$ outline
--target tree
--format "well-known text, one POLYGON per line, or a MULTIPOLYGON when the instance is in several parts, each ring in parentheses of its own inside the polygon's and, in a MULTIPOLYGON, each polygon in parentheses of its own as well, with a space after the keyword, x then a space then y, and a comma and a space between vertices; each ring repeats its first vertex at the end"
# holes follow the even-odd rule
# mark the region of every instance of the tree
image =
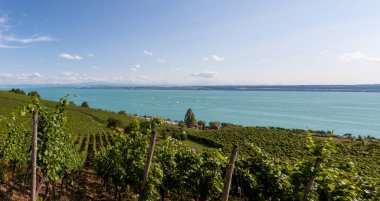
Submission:
POLYGON ((204 130, 206 126, 206 122, 202 120, 198 121, 197 125, 198 123, 198 129, 204 130))
POLYGON ((23 95, 26 95, 26 93, 22 90, 18 88, 12 88, 9 92, 15 93, 23 95))
POLYGON ((118 127, 122 127, 122 122, 118 119, 116 119, 111 117, 107 119, 107 127, 113 129, 117 128, 118 127))
POLYGON ((118 114, 123 115, 127 115, 127 112, 124 110, 120 111, 119 110, 118 114))
POLYGON ((81 107, 89 108, 88 102, 87 101, 83 101, 85 102, 82 102, 81 107))
POLYGON ((189 108, 186 113, 184 121, 187 126, 187 127, 191 127, 193 125, 197 123, 194 113, 193 113, 191 108, 189 108))
POLYGON ((209 122, 209 126, 212 127, 213 126, 217 126, 218 128, 221 127, 221 122, 217 121, 212 121, 214 122, 209 122))
POLYGON ((37 91, 32 91, 30 92, 26 95, 33 97, 41 98, 41 97, 37 91))
POLYGON ((347 133, 343 135, 346 139, 347 138, 351 139, 352 138, 352 134, 351 133, 347 133))

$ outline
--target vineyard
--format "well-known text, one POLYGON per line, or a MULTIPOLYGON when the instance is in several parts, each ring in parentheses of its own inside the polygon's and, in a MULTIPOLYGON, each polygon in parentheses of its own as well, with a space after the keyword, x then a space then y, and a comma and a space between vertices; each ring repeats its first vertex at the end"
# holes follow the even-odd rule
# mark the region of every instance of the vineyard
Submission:
MULTIPOLYGON (((205 131, 189 132, 189 139, 192 139, 197 142, 212 147, 221 147, 227 154, 234 143, 240 146, 241 154, 247 154, 251 153, 250 146, 251 143, 260 148, 267 153, 283 161, 294 163, 302 159, 310 158, 311 156, 306 147, 307 143, 307 133, 295 133, 291 130, 279 128, 259 127, 239 127, 235 128, 223 129, 215 131, 205 131)), ((361 176, 368 175, 372 177, 380 179, 380 143, 378 142, 342 140, 338 139, 333 142, 336 147, 336 152, 332 157, 333 160, 344 162, 354 162, 361 176)), ((317 138, 316 141, 324 141, 320 138, 317 138)))
POLYGON ((74 106, 69 106, 68 98, 62 98, 59 103, 40 101, 38 99, 17 101, 21 98, 11 96, 14 101, 8 101, 0 98, 2 102, 13 102, 18 111, 12 110, 14 116, 3 112, 8 108, 3 106, 0 134, 0 200, 30 200, 32 165, 31 159, 32 141, 30 133, 32 114, 38 111, 37 185, 36 190, 41 200, 219 200, 225 192, 227 173, 231 171, 231 189, 227 189, 231 200, 376 200, 380 198, 379 167, 380 157, 378 142, 365 142, 335 141, 331 138, 319 139, 311 134, 297 133, 285 129, 256 127, 243 127, 224 129, 213 131, 202 131, 183 128, 177 128, 163 124, 159 118, 143 122, 113 113, 74 106), (127 133, 106 129, 107 114, 121 118, 128 124, 127 133), (175 140, 177 133, 176 128, 182 133, 186 131, 189 139, 203 145, 201 150, 188 147, 186 141, 175 140), (233 145, 238 145, 239 149, 236 162, 232 163, 228 161, 233 145), (17 105, 25 101, 24 107, 17 105), (94 126, 86 131, 86 126, 94 126))
MULTIPOLYGON (((66 195, 71 200, 81 200, 86 199, 100 200, 109 199, 110 196, 103 187, 99 179, 92 169, 92 163, 96 155, 103 150, 105 150, 113 145, 115 136, 114 132, 107 131, 95 132, 84 132, 80 134, 74 134, 66 133, 63 125, 66 119, 64 115, 65 101, 61 99, 61 104, 53 111, 41 108, 39 127, 43 127, 39 133, 38 162, 38 188, 39 196, 45 200, 54 200, 58 198, 62 195, 66 195)), ((31 145, 30 130, 22 123, 17 123, 18 117, 14 117, 13 121, 8 121, 7 128, 0 132, 0 186, 0 198, 7 200, 29 200, 30 184, 30 165, 30 155, 31 145)), ((23 113, 30 108, 25 108, 23 113)))
MULTIPOLYGON (((130 116, 107 111, 99 109, 86 108, 73 105, 68 105, 66 108, 67 123, 66 121, 65 127, 66 131, 72 133, 80 133, 106 131, 107 119, 111 117, 112 118, 118 119, 125 125, 129 124, 134 118, 130 116)), ((0 129, 2 130, 6 129, 6 120, 12 118, 12 113, 17 113, 24 108, 24 106, 29 104, 32 100, 30 97, 23 95, 1 91, 0 89, 0 129)), ((41 104, 45 105, 48 108, 54 108, 57 103, 52 101, 41 100, 41 104)), ((30 117, 19 117, 17 121, 24 123, 30 123, 30 117)))

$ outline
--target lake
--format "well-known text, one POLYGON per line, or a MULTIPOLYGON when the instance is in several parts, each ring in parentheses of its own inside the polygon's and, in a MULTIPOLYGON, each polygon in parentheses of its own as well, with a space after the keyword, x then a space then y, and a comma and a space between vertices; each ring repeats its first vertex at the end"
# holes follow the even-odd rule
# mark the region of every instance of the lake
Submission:
POLYGON ((290 128, 321 130, 334 130, 336 134, 351 133, 357 135, 371 135, 380 138, 380 93, 350 92, 303 92, 281 91, 229 91, 175 90, 134 90, 112 89, 93 89, 40 88, 36 89, 29 89, 25 91, 37 90, 43 98, 55 101, 67 94, 71 94, 70 99, 79 105, 84 101, 88 102, 91 107, 115 111, 125 110, 130 114, 157 116, 174 120, 183 120, 187 109, 191 107, 198 120, 227 122, 247 126, 272 126, 290 128))

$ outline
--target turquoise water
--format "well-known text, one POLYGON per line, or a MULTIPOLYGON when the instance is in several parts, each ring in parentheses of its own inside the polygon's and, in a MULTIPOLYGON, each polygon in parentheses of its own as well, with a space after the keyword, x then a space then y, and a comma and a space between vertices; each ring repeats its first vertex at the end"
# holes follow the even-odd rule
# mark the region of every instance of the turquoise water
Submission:
POLYGON ((51 88, 36 89, 44 99, 57 100, 66 94, 71 94, 70 99, 79 105, 82 101, 87 101, 91 107, 116 111, 125 110, 130 114, 148 115, 179 120, 183 120, 187 108, 191 107, 198 120, 228 122, 248 126, 275 126, 289 128, 324 130, 334 130, 336 134, 352 133, 356 135, 369 135, 380 137, 380 93, 344 92, 290 92, 268 91, 204 91, 172 90, 131 90, 109 89, 73 89, 51 88))

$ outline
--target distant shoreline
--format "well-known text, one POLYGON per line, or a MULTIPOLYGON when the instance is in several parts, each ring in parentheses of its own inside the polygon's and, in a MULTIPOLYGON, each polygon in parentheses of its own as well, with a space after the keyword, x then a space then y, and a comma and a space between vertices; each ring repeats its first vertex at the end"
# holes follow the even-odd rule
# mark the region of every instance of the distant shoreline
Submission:
POLYGON ((380 92, 380 85, 269 85, 258 85, 256 86, 89 86, 75 87, 81 89, 113 89, 136 90, 194 90, 227 91, 299 91, 322 92, 380 92))
POLYGON ((27 88, 58 88, 81 89, 116 89, 123 90, 194 90, 217 91, 280 91, 321 92, 380 92, 380 84, 371 84, 349 85, 224 85, 192 86, 144 86, 138 85, 134 86, 122 85, 102 84, 90 83, 84 83, 82 84, 53 85, 11 85, 6 85, 0 86, 2 88, 12 88, 16 87, 27 88))

